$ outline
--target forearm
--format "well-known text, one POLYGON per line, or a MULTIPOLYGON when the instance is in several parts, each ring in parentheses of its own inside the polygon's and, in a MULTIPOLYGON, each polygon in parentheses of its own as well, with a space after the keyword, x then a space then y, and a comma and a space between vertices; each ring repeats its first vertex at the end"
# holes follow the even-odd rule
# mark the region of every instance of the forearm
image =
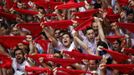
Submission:
POLYGON ((74 37, 74 41, 80 45, 84 50, 90 54, 92 54, 90 51, 90 50, 86 44, 77 37, 74 37))
POLYGON ((51 35, 50 34, 48 30, 45 30, 48 28, 44 28, 43 30, 50 41, 52 42, 53 46, 57 46, 57 41, 55 37, 54 38, 54 34, 53 36, 51 35))

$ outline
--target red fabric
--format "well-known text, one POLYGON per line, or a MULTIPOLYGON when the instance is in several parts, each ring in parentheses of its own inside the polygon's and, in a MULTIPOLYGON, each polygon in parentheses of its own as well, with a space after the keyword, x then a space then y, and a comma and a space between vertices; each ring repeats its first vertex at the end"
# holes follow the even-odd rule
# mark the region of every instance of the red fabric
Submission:
POLYGON ((111 8, 107 8, 106 10, 107 14, 114 14, 113 9, 111 8))
POLYGON ((51 61, 55 63, 59 64, 64 67, 68 66, 75 63, 79 62, 79 60, 70 59, 66 59, 56 58, 44 58, 45 61, 51 61))
POLYGON ((42 68, 34 66, 34 67, 25 66, 25 70, 28 72, 39 71, 41 73, 46 72, 50 74, 51 73, 49 68, 42 68))
POLYGON ((115 51, 106 49, 104 48, 102 48, 102 50, 107 51, 113 58, 113 59, 119 63, 123 62, 131 57, 128 56, 115 51))
POLYGON ((91 3, 93 1, 91 0, 85 0, 89 3, 91 3))
POLYGON ((48 9, 48 2, 39 0, 33 3, 35 3, 35 4, 41 7, 48 9))
POLYGON ((54 9, 55 7, 55 6, 63 4, 63 2, 52 2, 54 1, 47 2, 43 0, 39 0, 33 3, 35 3, 35 4, 42 7, 46 9, 54 9))
POLYGON ((120 19, 120 14, 107 14, 106 17, 110 22, 117 22, 118 20, 119 17, 120 19))
POLYGON ((129 6, 133 9, 134 9, 134 6, 129 6))
POLYGON ((78 60, 86 59, 89 60, 99 60, 103 57, 99 56, 96 56, 87 54, 83 54, 79 52, 73 51, 72 52, 66 51, 62 51, 67 54, 68 54, 72 57, 73 57, 78 60))
POLYGON ((20 36, 0 36, 0 43, 6 48, 12 48, 16 46, 17 46, 18 43, 22 42, 25 38, 26 37, 20 36))
POLYGON ((16 17, 16 15, 3 12, 0 11, 0 16, 5 18, 9 20, 16 20, 17 15, 16 17))
POLYGON ((9 9, 13 6, 13 4, 12 0, 6 0, 6 8, 9 9))
POLYGON ((58 4, 56 9, 62 9, 60 10, 65 9, 76 8, 84 6, 86 4, 84 2, 76 3, 72 0, 69 1, 65 4, 59 5, 58 4))
POLYGON ((36 41, 39 45, 40 43, 40 45, 43 49, 45 53, 47 53, 48 47, 48 46, 50 42, 49 40, 38 40, 36 41))
POLYGON ((129 2, 128 0, 117 0, 117 2, 118 2, 120 6, 128 6, 129 2))
POLYGON ((36 61, 38 64, 40 63, 39 60, 40 57, 47 58, 53 58, 54 57, 53 54, 36 54, 34 55, 27 55, 27 57, 29 57, 36 61))
POLYGON ((77 18, 73 19, 79 23, 77 24, 79 24, 93 17, 91 16, 87 16, 89 17, 77 18))
POLYGON ((61 68, 57 68, 58 72, 60 70, 66 72, 70 75, 80 75, 84 73, 86 73, 86 71, 82 70, 77 70, 69 69, 61 68))
POLYGON ((50 8, 50 9, 54 9, 57 5, 60 5, 64 3, 62 2, 52 2, 51 0, 49 4, 50 8))
POLYGON ((20 13, 30 15, 34 15, 38 14, 38 12, 31 10, 23 9, 15 8, 13 9, 20 13))
POLYGON ((38 36, 41 32, 42 30, 42 26, 41 28, 40 23, 20 23, 22 24, 18 24, 17 27, 24 28, 28 29, 32 34, 33 38, 34 37, 38 36))
POLYGON ((10 57, 9 59, 9 57, 5 55, 0 53, 0 60, 1 64, 0 62, 0 68, 2 68, 11 69, 12 65, 12 61, 10 57))
POLYGON ((25 45, 29 45, 29 42, 23 41, 21 42, 25 45))
POLYGON ((80 18, 85 17, 89 16, 88 17, 93 15, 94 14, 98 12, 98 9, 92 9, 82 12, 75 12, 73 13, 74 15, 79 17, 80 18))
POLYGON ((118 22, 117 25, 119 26, 132 32, 134 32, 134 23, 124 23, 118 22))
POLYGON ((45 14, 45 17, 57 16, 57 14, 45 14))
POLYGON ((58 72, 60 71, 56 72, 56 75, 71 75, 66 72, 58 72))
POLYGON ((70 20, 59 20, 61 21, 56 21, 44 22, 45 27, 46 26, 50 26, 55 29, 66 29, 71 25, 74 23, 70 20))
POLYGON ((94 19, 92 18, 89 19, 81 23, 80 24, 80 25, 75 28, 76 31, 80 30, 84 30, 89 27, 90 27, 94 19))
POLYGON ((112 43, 118 39, 125 38, 125 36, 119 36, 113 35, 115 36, 106 36, 106 39, 111 43, 112 43))
POLYGON ((133 70, 134 66, 134 64, 109 64, 105 66, 109 67, 113 69, 116 69, 123 73, 128 74, 133 70))
POLYGON ((124 51, 128 53, 134 54, 134 49, 129 48, 125 48, 124 51))

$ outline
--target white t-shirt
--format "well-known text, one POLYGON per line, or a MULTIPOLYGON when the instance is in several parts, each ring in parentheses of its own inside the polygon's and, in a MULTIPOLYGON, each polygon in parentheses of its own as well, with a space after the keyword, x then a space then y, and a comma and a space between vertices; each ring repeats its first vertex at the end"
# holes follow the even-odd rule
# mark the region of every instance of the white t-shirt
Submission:
MULTIPOLYGON (((88 39, 86 37, 83 41, 91 50, 92 54, 96 54, 97 52, 96 47, 97 49, 97 46, 96 41, 92 42, 88 41, 88 39)), ((82 52, 85 53, 85 51, 82 52)), ((87 52, 86 51, 86 53, 87 53, 87 52)))
POLYGON ((30 66, 30 65, 26 60, 21 64, 17 63, 16 58, 12 58, 12 62, 13 60, 12 64, 12 68, 13 68, 15 72, 14 75, 21 75, 25 73, 25 66, 30 66))
POLYGON ((69 48, 64 47, 62 43, 59 43, 58 46, 60 47, 58 47, 60 51, 67 50, 67 51, 71 51, 77 47, 75 46, 74 42, 73 42, 71 43, 69 48))

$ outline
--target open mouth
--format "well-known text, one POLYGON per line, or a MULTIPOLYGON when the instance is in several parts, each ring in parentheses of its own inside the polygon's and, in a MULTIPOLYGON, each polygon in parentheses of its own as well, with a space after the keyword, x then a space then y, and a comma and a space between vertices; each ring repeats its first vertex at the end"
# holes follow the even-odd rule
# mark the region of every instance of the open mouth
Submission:
POLYGON ((66 39, 65 41, 62 42, 67 43, 66 39))
POLYGON ((21 60, 21 57, 17 57, 17 60, 21 60))

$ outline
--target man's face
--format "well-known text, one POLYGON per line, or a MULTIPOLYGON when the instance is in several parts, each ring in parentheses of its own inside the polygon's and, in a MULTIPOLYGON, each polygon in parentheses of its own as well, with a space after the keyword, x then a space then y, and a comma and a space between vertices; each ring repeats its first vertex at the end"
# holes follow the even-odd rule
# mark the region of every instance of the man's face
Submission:
POLYGON ((94 22, 92 25, 92 27, 94 30, 98 30, 98 26, 97 23, 94 22))
POLYGON ((19 35, 19 29, 17 27, 13 27, 12 32, 12 34, 17 35, 19 35))
POLYGON ((32 36, 31 35, 27 35, 26 37, 26 41, 29 42, 33 41, 32 40, 32 36))
POLYGON ((21 49, 24 49, 24 47, 23 43, 18 43, 18 47, 21 49))
POLYGON ((97 65, 95 61, 96 60, 90 60, 89 63, 89 68, 92 70, 96 70, 97 69, 97 65))
POLYGON ((59 38, 60 34, 59 36, 60 32, 60 30, 56 30, 55 33, 55 37, 58 38, 59 38))
POLYGON ((24 59, 24 55, 21 50, 17 50, 15 53, 15 57, 18 64, 19 62, 19 64, 23 63, 24 59))
POLYGON ((95 38, 95 34, 93 30, 91 28, 89 31, 88 29, 86 35, 89 40, 93 40, 95 38))
POLYGON ((68 34, 64 34, 62 37, 62 42, 65 47, 68 47, 70 45, 71 41, 71 39, 68 34))
POLYGON ((113 49, 118 51, 120 48, 120 46, 118 42, 116 41, 114 42, 113 43, 113 49))

